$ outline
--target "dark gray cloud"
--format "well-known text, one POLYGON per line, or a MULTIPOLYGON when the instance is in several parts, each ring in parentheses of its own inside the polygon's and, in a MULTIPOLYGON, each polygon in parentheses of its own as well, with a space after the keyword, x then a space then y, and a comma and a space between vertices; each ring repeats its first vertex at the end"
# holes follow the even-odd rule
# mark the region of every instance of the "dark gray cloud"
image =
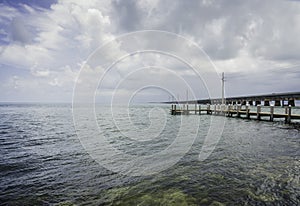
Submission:
POLYGON ((19 17, 17 17, 13 19, 11 23, 11 37, 12 41, 16 41, 21 43, 24 44, 30 43, 32 40, 33 35, 29 32, 29 30, 26 26, 24 20, 23 20, 19 17))
POLYGON ((248 73, 230 72, 226 72, 226 92, 227 96, 232 96, 250 94, 258 94, 278 92, 298 92, 299 90, 300 66, 290 69, 286 68, 279 68, 271 70, 263 70, 259 72, 248 73))
POLYGON ((127 32, 144 29, 155 29, 164 30, 193 37, 205 50, 213 59, 229 59, 237 56, 240 50, 246 50, 252 55, 274 60, 295 59, 299 58, 300 42, 296 40, 300 33, 300 20, 299 15, 300 3, 294 1, 289 2, 276 0, 271 2, 269 1, 212 1, 206 0, 204 1, 159 1, 151 7, 142 8, 143 2, 137 3, 139 1, 113 1, 113 2, 120 28, 127 32))
POLYGON ((128 32, 129 31, 133 31, 137 29, 140 25, 141 15, 141 11, 137 8, 136 1, 134 0, 128 0, 124 1, 118 0, 113 0, 112 3, 114 10, 114 14, 119 25, 119 29, 121 29, 128 32))

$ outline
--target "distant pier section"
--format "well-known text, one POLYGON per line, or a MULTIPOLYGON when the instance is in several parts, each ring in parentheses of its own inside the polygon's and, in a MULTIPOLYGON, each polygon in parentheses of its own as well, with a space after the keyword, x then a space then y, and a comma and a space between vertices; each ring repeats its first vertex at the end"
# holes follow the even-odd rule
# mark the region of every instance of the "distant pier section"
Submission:
MULTIPOLYGON (((247 104, 257 106, 257 105, 270 106, 272 101, 273 103, 274 101, 274 106, 287 106, 291 105, 293 107, 295 106, 295 102, 296 100, 300 100, 300 92, 290 92, 286 93, 276 93, 260 95, 239 96, 237 97, 229 97, 225 98, 224 103, 228 105, 229 104, 235 105, 236 104, 246 105, 247 104)), ((222 104, 222 98, 214 98, 212 99, 191 100, 185 101, 173 101, 165 102, 163 103, 178 104, 222 104)))
POLYGON ((292 108, 295 107, 295 101, 300 100, 300 92, 292 92, 290 93, 274 93, 265 95, 261 95, 245 96, 224 98, 212 99, 194 100, 180 101, 164 102, 167 103, 172 104, 170 111, 171 115, 185 115, 196 114, 221 115, 229 117, 236 117, 241 118, 262 120, 262 118, 267 117, 268 120, 272 121, 275 119, 283 119, 287 123, 291 123, 293 119, 300 120, 300 114, 292 114, 292 108), (279 113, 274 110, 274 106, 276 108, 280 107, 284 107, 284 112, 279 113), (262 111, 262 104, 264 107, 264 111, 262 111))

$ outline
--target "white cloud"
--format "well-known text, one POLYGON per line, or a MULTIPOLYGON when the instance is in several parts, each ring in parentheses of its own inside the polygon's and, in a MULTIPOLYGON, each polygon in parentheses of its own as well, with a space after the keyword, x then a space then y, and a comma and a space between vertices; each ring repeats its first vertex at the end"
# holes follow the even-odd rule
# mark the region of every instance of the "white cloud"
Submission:
POLYGON ((0 23, 2 24, 6 24, 8 20, 9 21, 10 21, 14 18, 19 15, 19 14, 18 10, 12 7, 4 5, 5 4, 0 4, 0 23))
MULTIPOLYGON (((198 43, 200 47, 204 49, 217 66, 219 72, 224 71, 231 74, 265 73, 276 71, 281 68, 288 72, 293 65, 300 65, 300 43, 298 39, 300 35, 300 3, 295 1, 267 1, 216 1, 212 0, 194 1, 160 1, 156 0, 136 1, 60 0, 55 4, 53 4, 49 10, 27 5, 23 5, 22 11, 4 4, 0 5, 0 52, 0 64, 15 68, 21 68, 27 71, 29 75, 14 77, 8 74, 6 80, 1 83, 3 88, 22 91, 34 91, 31 95, 42 95, 44 91, 52 91, 62 96, 70 98, 73 87, 82 62, 86 61, 90 54, 106 42, 123 33, 146 29, 159 29, 180 34, 198 43), (60 91, 52 90, 60 87, 60 91)), ((118 78, 122 78, 131 70, 131 66, 163 65, 171 68, 179 74, 185 76, 193 76, 188 69, 179 69, 177 65, 168 58, 157 55, 148 55, 147 58, 133 57, 123 61, 122 66, 118 72, 112 73, 107 82, 107 87, 112 88, 118 78), (138 59, 143 61, 138 63, 138 59)), ((162 47, 169 47, 180 52, 184 55, 191 54, 191 59, 197 59, 188 48, 182 48, 178 45, 170 45, 162 39, 157 39, 157 44, 162 47)), ((117 42, 111 49, 102 54, 107 58, 113 58, 116 52, 125 55, 127 51, 119 49, 117 42)), ((136 42, 132 39, 132 44, 146 45, 148 40, 136 42)), ((247 90, 246 86, 240 88, 247 90)), ((162 78, 164 74, 159 74, 162 78)), ((292 81, 296 81, 291 76, 292 81)), ((279 88, 274 86, 274 90, 279 88)))
POLYGON ((49 70, 32 70, 31 72, 34 76, 39 77, 45 77, 49 76, 50 73, 49 70))
POLYGON ((37 64, 41 67, 49 67, 52 69, 56 69, 72 62, 78 62, 82 58, 86 58, 89 53, 106 41, 112 38, 110 32, 110 21, 109 17, 105 15, 98 9, 89 7, 85 4, 77 4, 63 1, 51 6, 51 10, 40 11, 31 9, 29 13, 18 14, 22 17, 17 18, 11 15, 10 19, 12 38, 12 42, 5 46, 4 52, 0 57, 1 62, 10 65, 18 65, 28 69, 33 65, 37 64), (32 37, 29 31, 31 29, 34 33, 32 37), (19 61, 22 56, 25 61, 19 61), (19 41, 26 45, 17 44, 19 41))

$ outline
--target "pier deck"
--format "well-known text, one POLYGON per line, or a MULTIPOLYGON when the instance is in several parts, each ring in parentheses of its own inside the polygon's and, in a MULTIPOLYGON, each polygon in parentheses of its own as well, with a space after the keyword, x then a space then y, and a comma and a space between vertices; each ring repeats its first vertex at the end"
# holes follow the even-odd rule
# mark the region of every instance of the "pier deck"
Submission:
POLYGON ((261 106, 259 105, 254 109, 251 110, 249 106, 248 105, 242 106, 244 105, 209 105, 211 104, 206 105, 206 108, 201 107, 201 105, 195 105, 194 109, 189 109, 189 105, 185 105, 184 104, 182 108, 177 109, 175 104, 172 104, 172 107, 170 111, 171 115, 188 115, 192 114, 199 115, 205 114, 210 115, 222 115, 228 117, 233 117, 253 119, 261 120, 261 117, 268 117, 270 121, 274 121, 274 119, 282 119, 287 123, 291 123, 291 120, 300 120, 300 114, 292 114, 292 107, 290 106, 285 107, 285 113, 275 113, 274 110, 274 106, 269 106, 269 110, 270 112, 261 111, 261 106))

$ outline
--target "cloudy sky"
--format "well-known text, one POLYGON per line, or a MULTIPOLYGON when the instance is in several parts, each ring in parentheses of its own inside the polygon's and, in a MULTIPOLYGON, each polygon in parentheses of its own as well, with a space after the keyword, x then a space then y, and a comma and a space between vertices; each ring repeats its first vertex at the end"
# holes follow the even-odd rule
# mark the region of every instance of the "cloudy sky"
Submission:
MULTIPOLYGON (((226 78, 226 96, 280 92, 300 91, 300 1, 275 0, 263 1, 259 0, 239 1, 191 0, 185 1, 177 0, 114 0, 110 1, 88 0, 59 0, 55 1, 23 0, 2 0, 0 4, 0 102, 72 102, 73 88, 78 82, 80 71, 84 65, 90 67, 89 59, 102 46, 125 34, 143 30, 157 30, 179 35, 183 38, 196 44, 206 54, 214 66, 215 72, 219 75, 224 71, 226 78)), ((101 99, 110 99, 111 95, 117 93, 121 96, 133 96, 138 93, 141 99, 147 101, 168 100, 169 94, 160 91, 159 87, 154 87, 162 81, 167 88, 174 88, 173 95, 183 97, 187 87, 178 83, 177 78, 187 81, 196 98, 206 98, 209 92, 205 91, 205 85, 210 82, 203 82, 191 72, 189 68, 173 56, 162 53, 153 52, 133 55, 129 55, 113 66, 106 74, 101 87, 98 92, 102 94, 101 99)), ((183 57, 190 53, 183 45, 173 44, 173 51, 182 51, 183 57)), ((153 39, 137 39, 138 42, 164 43, 160 37, 154 36, 153 39)), ((122 48, 115 42, 115 49, 106 51, 112 53, 117 52, 126 54, 126 49, 122 48)), ((106 69, 102 66, 93 69, 106 69)), ((197 59, 193 52, 193 58, 197 59)))

